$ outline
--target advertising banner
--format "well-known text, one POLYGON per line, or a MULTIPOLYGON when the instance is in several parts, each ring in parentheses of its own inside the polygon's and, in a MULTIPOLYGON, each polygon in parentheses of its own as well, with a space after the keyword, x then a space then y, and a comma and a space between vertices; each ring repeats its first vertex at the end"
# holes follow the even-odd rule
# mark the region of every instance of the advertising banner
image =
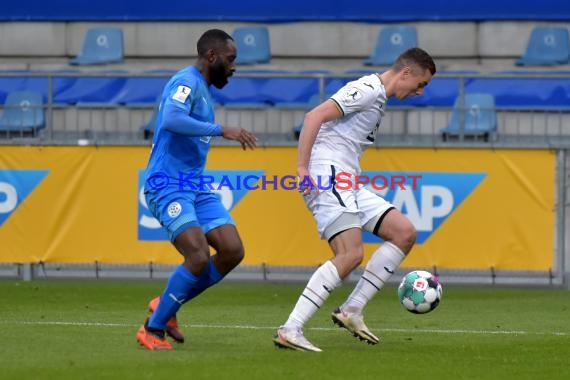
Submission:
MULTIPOLYGON (((480 269, 547 270, 552 267, 554 254, 555 190, 555 153, 543 150, 415 149, 371 149, 362 158, 363 171, 359 177, 337 176, 337 186, 364 186, 391 202, 411 220, 418 232, 416 245, 404 262, 403 267, 433 267, 455 269, 480 269)), ((150 214, 143 195, 144 170, 149 154, 149 147, 2 147, 0 155, 0 262, 11 263, 41 262, 138 264, 153 263, 176 264, 182 258, 169 242, 158 221, 150 214)), ((245 152, 234 147, 214 147, 210 153, 207 169, 201 179, 201 185, 216 192, 235 220, 246 250, 244 265, 280 265, 315 266, 332 257, 327 242, 320 240, 314 221, 297 190, 295 147, 265 148, 245 152)), ((382 242, 376 237, 366 232, 363 236, 367 259, 382 242)))

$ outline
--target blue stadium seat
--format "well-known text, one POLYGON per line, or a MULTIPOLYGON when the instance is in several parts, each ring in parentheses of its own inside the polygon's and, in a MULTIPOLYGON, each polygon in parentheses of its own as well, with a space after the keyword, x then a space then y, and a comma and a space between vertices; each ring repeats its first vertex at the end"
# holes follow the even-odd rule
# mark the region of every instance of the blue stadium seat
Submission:
POLYGON ((165 85, 168 81, 176 72, 175 70, 160 69, 146 70, 142 73, 156 75, 165 75, 160 77, 130 77, 125 79, 123 88, 112 96, 109 101, 130 106, 141 106, 145 108, 155 103, 157 96, 161 95, 165 85))
POLYGON ((311 96, 319 92, 321 80, 325 80, 323 81, 326 89, 331 81, 330 77, 333 73, 331 71, 322 69, 307 69, 297 71, 298 74, 309 75, 312 77, 299 77, 277 78, 269 78, 260 90, 260 94, 267 102, 281 108, 305 109, 310 103, 311 96), (322 79, 318 76, 324 77, 322 79))
MULTIPOLYGON (((97 72, 103 75, 101 77, 93 76, 86 77, 68 78, 67 84, 59 86, 54 90, 54 102, 61 104, 92 103, 101 103, 112 102, 117 103, 124 96, 123 93, 129 90, 124 88, 128 78, 124 76, 113 76, 113 74, 127 74, 128 70, 104 70, 97 72)), ((150 102, 151 104, 156 94, 153 94, 150 102)))
POLYGON ((78 56, 68 62, 72 65, 89 65, 98 64, 119 63, 123 61, 124 52, 123 43, 123 33, 121 28, 107 28, 92 28, 87 30, 82 48, 78 56))
POLYGON ((497 122, 495 106, 495 99, 492 94, 482 93, 470 93, 465 95, 463 108, 461 105, 461 100, 459 96, 456 100, 451 115, 448 126, 441 131, 444 142, 450 136, 459 136, 463 130, 463 136, 482 136, 486 142, 497 130, 497 122), (462 117, 464 122, 464 128, 462 127, 461 122, 462 117))
POLYGON ((516 65, 552 65, 565 64, 570 61, 570 46, 568 29, 564 27, 535 27, 532 31, 523 57, 516 61, 516 65))
POLYGON ((270 104, 291 103, 302 103, 308 101, 312 94, 319 92, 319 80, 316 78, 269 78, 259 90, 259 96, 270 104))
POLYGON ((35 134, 37 131, 45 127, 45 115, 43 107, 43 98, 40 92, 34 91, 15 91, 8 94, 0 120, 0 131, 19 132, 31 132, 35 134))
POLYGON ((225 106, 230 103, 252 104, 255 103, 267 103, 260 94, 260 90, 267 80, 264 78, 256 78, 236 77, 231 79, 227 85, 222 89, 212 88, 212 93, 213 97, 216 102, 225 106))
POLYGON ((380 31, 375 48, 372 54, 368 59, 364 61, 364 65, 384 65, 388 66, 392 65, 399 55, 406 50, 418 45, 417 38, 417 31, 415 27, 409 26, 394 26, 384 28, 380 31))
POLYGON ((269 33, 267 27, 240 27, 235 29, 232 36, 234 39, 238 52, 236 62, 236 64, 248 64, 269 63, 271 59, 271 54, 269 37, 269 33))

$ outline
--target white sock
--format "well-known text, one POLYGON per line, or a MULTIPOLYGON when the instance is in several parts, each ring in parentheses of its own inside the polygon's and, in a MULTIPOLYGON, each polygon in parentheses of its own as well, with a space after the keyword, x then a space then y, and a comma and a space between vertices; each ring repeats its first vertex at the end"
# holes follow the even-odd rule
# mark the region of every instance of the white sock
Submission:
POLYGON ((361 313, 363 309, 370 300, 384 285, 401 263, 405 257, 404 253, 395 245, 389 242, 385 242, 373 255, 367 264, 363 274, 359 280, 355 288, 341 308, 346 311, 361 313))
POLYGON ((331 261, 327 261, 317 269, 310 279, 284 326, 288 328, 302 328, 305 324, 315 313, 322 305, 329 296, 333 289, 337 287, 341 282, 337 269, 331 261))

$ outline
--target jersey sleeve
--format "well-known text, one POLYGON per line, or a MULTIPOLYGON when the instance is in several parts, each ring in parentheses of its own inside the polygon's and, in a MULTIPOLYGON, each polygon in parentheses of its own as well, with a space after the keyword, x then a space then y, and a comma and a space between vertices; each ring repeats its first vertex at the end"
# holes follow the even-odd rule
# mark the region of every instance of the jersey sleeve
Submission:
POLYGON ((359 80, 348 83, 333 95, 331 98, 340 108, 345 116, 347 115, 364 109, 372 105, 379 94, 380 90, 379 86, 377 84, 373 84, 363 81, 363 79, 359 79, 359 80))
POLYGON ((171 82, 168 87, 168 92, 163 100, 163 107, 175 107, 184 110, 189 114, 196 97, 196 91, 197 83, 195 78, 177 78, 171 82))
POLYGON ((161 111, 163 116, 162 121, 163 128, 171 132, 191 136, 218 136, 222 135, 222 127, 218 124, 195 119, 191 115, 191 111, 195 102, 202 98, 196 95, 196 91, 197 81, 193 78, 182 80, 173 80, 169 85, 166 93, 161 105, 161 111))

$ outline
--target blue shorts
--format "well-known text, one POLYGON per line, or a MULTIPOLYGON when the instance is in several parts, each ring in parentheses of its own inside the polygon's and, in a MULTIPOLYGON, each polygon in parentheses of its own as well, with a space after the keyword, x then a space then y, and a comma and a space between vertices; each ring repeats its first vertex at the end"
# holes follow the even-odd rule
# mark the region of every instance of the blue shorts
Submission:
POLYGON ((215 193, 207 191, 174 191, 166 194, 153 192, 145 192, 146 201, 149 209, 152 214, 167 231, 171 242, 174 242, 177 236, 185 230, 192 227, 201 227, 204 234, 217 227, 227 224, 235 225, 234 221, 215 193))

